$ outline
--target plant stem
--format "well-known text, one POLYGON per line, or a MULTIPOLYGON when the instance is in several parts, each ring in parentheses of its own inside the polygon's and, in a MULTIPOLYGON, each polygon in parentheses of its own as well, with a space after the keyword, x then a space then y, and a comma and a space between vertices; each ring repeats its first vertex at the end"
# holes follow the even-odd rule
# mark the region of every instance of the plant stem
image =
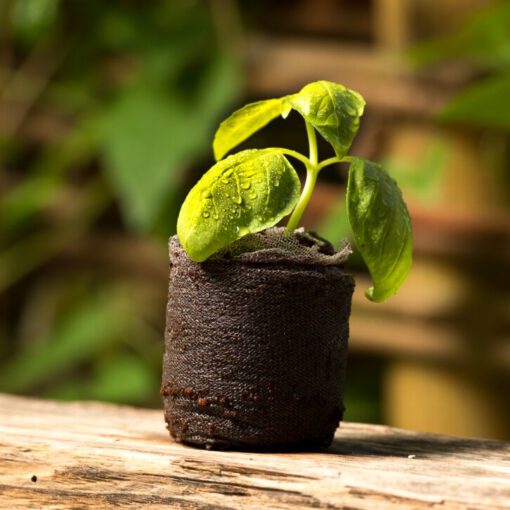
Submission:
POLYGON ((331 157, 319 163, 318 168, 320 170, 327 166, 344 161, 344 159, 341 159, 337 157, 331 157))
POLYGON ((287 232, 290 234, 296 229, 301 219, 303 213, 307 206, 313 192, 319 171, 317 143, 316 134, 314 128, 309 122, 305 121, 309 144, 309 163, 306 167, 307 172, 305 184, 298 202, 292 214, 286 227, 287 232))
POLYGON ((315 166, 318 164, 318 156, 317 143, 316 134, 314 129, 312 125, 307 121, 305 121, 309 145, 309 159, 312 165, 315 166))
POLYGON ((311 163, 309 159, 305 156, 293 150, 282 148, 277 148, 273 149, 276 150, 284 154, 290 156, 300 161, 307 169, 311 164, 311 163))
POLYGON ((309 201, 313 191, 316 181, 318 173, 315 168, 307 168, 307 172, 305 184, 299 200, 290 218, 286 228, 289 233, 293 232, 297 227, 300 221, 302 215, 309 201))

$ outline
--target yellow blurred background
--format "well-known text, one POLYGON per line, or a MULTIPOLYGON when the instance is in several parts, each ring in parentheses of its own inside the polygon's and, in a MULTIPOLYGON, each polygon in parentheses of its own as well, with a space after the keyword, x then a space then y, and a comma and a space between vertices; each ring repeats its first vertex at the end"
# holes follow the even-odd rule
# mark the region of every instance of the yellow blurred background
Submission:
MULTIPOLYGON (((126 0, 67 2, 60 0, 3 0, 0 4, 0 391, 62 399, 92 399, 160 407, 159 386, 168 267, 165 242, 173 234, 180 203, 197 178, 213 163, 211 145, 215 128, 226 115, 245 102, 292 93, 308 82, 323 79, 339 82, 362 93, 368 104, 352 153, 382 162, 401 185, 412 214, 415 234, 415 262, 408 280, 398 295, 379 306, 362 297, 369 280, 359 257, 349 261, 358 281, 352 317, 345 420, 381 423, 425 431, 510 440, 510 2, 481 0, 290 0, 276 2, 239 0, 126 0)), ((337 244, 349 234, 342 205, 346 167, 325 169, 303 223, 337 244)), ((245 147, 282 146, 305 150, 301 118, 292 114, 287 121, 276 121, 246 142, 245 147)))

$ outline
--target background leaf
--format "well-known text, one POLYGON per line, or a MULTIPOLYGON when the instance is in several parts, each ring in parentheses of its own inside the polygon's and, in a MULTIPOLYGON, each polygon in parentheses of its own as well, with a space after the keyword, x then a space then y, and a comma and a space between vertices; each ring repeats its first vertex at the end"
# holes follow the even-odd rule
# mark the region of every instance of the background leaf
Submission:
POLYGON ((318 81, 307 85, 297 94, 289 96, 289 101, 293 108, 299 112, 333 147, 338 158, 344 157, 347 153, 358 130, 360 117, 363 113, 365 102, 361 95, 339 84, 327 81, 318 81))
POLYGON ((383 301, 395 294, 405 279, 410 269, 412 260, 412 227, 408 211, 400 190, 394 180, 377 164, 358 158, 352 158, 349 174, 347 192, 347 211, 355 242, 370 272, 374 285, 367 292, 367 298, 374 301, 383 301))
POLYGON ((300 181, 294 169, 282 154, 273 149, 242 151, 219 162, 210 169, 191 190, 184 202, 179 215, 177 229, 179 239, 191 259, 199 263, 232 242, 250 233, 258 232, 275 224, 291 212, 298 200, 300 191, 300 181))
POLYGON ((227 153, 278 116, 283 114, 286 102, 284 97, 277 99, 269 99, 248 104, 236 111, 221 123, 215 135, 213 146, 214 154, 216 160, 220 160, 227 153))
POLYGON ((132 226, 141 230, 148 229, 155 219, 172 184, 176 183, 180 177, 180 166, 185 162, 191 147, 190 138, 182 124, 186 122, 186 111, 178 102, 172 103, 164 94, 148 89, 137 89, 128 92, 122 96, 105 116, 103 127, 103 153, 108 177, 121 202, 121 206, 128 223, 132 226))
POLYGON ((474 125, 490 128, 497 128, 510 131, 510 72, 490 78, 469 87, 453 99, 440 114, 440 119, 460 122, 465 122, 474 125))
POLYGON ((415 46, 410 53, 414 61, 421 66, 449 58, 461 58, 469 60, 484 69, 506 69, 510 63, 510 3, 505 1, 491 3, 471 16, 462 24, 461 28, 450 35, 426 41, 415 46))
POLYGON ((235 61, 225 56, 219 56, 201 70, 202 76, 196 80, 195 89, 189 98, 177 93, 169 94, 167 90, 148 84, 143 84, 127 89, 103 116, 102 131, 102 150, 106 172, 111 184, 119 198, 123 214, 128 224, 138 230, 147 231, 153 227, 171 191, 178 186, 189 163, 204 154, 214 126, 226 105, 237 96, 240 82, 235 61))

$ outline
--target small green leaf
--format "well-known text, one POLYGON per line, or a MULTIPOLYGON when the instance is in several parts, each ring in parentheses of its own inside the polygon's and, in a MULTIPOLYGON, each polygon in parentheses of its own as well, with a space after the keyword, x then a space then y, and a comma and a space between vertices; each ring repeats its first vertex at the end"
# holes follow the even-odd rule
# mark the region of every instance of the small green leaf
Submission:
POLYGON ((405 279, 410 269, 412 261, 412 227, 408 211, 400 190, 395 182, 380 165, 358 158, 351 158, 352 162, 350 167, 347 191, 347 213, 356 244, 371 274, 374 285, 366 293, 368 299, 375 301, 383 301, 395 294, 405 279))
POLYGON ((237 153, 215 164, 192 189, 186 198, 180 212, 177 225, 177 233, 181 243, 191 259, 197 262, 201 262, 230 243, 248 234, 257 232, 275 225, 281 219, 291 212, 298 200, 300 191, 300 181, 293 167, 281 153, 274 149, 248 150, 237 153))
POLYGON ((358 130, 360 117, 363 113, 365 102, 361 95, 339 84, 327 81, 319 81, 308 84, 298 93, 287 98, 291 105, 296 110, 333 146, 337 157, 341 158, 346 155, 358 130))
POLYGON ((225 154, 248 138, 254 133, 259 130, 271 121, 280 115, 288 114, 288 105, 286 108, 286 98, 280 98, 278 99, 269 99, 251 103, 236 111, 221 123, 215 135, 213 143, 213 149, 215 157, 217 161, 224 157, 225 154))

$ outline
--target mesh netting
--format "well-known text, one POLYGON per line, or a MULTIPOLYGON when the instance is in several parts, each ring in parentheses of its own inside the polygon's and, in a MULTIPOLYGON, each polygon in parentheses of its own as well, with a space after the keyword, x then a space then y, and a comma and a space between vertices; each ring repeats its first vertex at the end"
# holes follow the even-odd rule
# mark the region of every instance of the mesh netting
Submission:
POLYGON ((348 322, 354 281, 340 266, 350 250, 345 245, 340 255, 327 243, 301 231, 289 240, 279 229, 275 233, 258 234, 234 244, 221 255, 199 264, 190 261, 175 236, 170 241, 170 273, 162 389, 165 407, 165 418, 170 432, 177 440, 204 447, 253 449, 310 448, 329 444, 343 413, 342 401, 348 336, 348 322))
POLYGON ((240 260, 266 262, 283 261, 281 262, 327 265, 342 265, 352 252, 348 241, 343 241, 339 250, 335 251, 330 243, 313 232, 307 232, 302 228, 295 230, 293 235, 289 235, 284 227, 274 227, 258 233, 248 235, 233 243, 213 257, 213 259, 228 258, 234 258, 240 260))

